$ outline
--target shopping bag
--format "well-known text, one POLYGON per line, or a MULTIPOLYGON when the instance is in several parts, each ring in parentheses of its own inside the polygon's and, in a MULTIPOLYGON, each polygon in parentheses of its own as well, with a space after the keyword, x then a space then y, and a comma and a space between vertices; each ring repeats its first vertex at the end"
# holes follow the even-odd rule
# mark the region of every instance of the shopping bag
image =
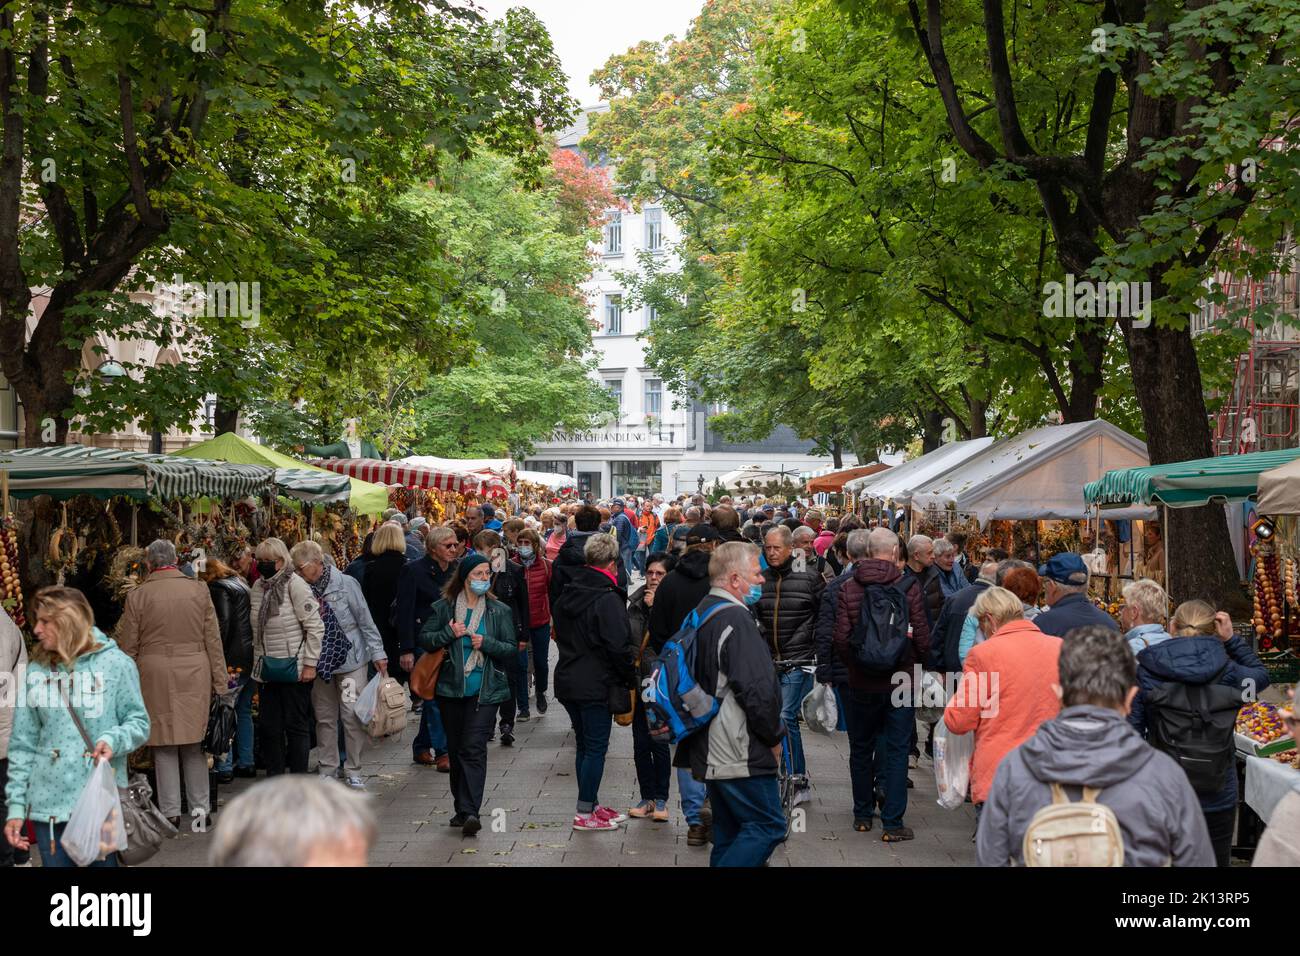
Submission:
POLYGON ((937 723, 941 721, 947 701, 946 689, 940 675, 926 670, 922 677, 919 698, 919 705, 916 709, 915 716, 918 721, 928 725, 937 723))
POLYGON ((60 841, 67 855, 79 866, 86 866, 128 846, 114 771, 109 760, 100 759, 96 764, 71 814, 60 841))
POLYGON ((951 734, 942 720, 936 726, 933 738, 933 757, 939 805, 947 810, 955 809, 965 801, 970 778, 970 764, 974 748, 973 733, 957 735, 951 734))
POLYGON ((805 696, 801 704, 801 712, 806 726, 814 732, 828 735, 836 731, 839 719, 837 702, 833 689, 830 685, 817 683, 809 694, 805 696))
POLYGON ((372 718, 378 702, 378 692, 383 680, 383 673, 376 672, 360 693, 354 705, 354 713, 362 725, 368 724, 372 718))

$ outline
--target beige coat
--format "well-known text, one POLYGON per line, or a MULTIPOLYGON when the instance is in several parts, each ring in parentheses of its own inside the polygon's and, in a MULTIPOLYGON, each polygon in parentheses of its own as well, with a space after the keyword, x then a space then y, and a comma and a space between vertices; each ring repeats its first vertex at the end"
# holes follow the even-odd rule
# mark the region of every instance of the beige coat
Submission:
POLYGON ((199 743, 205 736, 212 696, 227 693, 228 678, 215 610, 207 586, 171 568, 152 572, 146 581, 129 593, 115 636, 121 650, 134 660, 140 673, 141 690, 151 722, 150 747, 199 743))
POLYGON ((264 633, 259 625, 261 605, 266 591, 264 578, 255 582, 251 590, 251 618, 254 641, 254 661, 252 676, 254 680, 261 681, 262 657, 283 658, 297 656, 299 675, 305 666, 315 667, 320 654, 324 633, 324 625, 320 616, 319 603, 306 581, 294 572, 290 580, 288 590, 278 612, 268 617, 264 633))

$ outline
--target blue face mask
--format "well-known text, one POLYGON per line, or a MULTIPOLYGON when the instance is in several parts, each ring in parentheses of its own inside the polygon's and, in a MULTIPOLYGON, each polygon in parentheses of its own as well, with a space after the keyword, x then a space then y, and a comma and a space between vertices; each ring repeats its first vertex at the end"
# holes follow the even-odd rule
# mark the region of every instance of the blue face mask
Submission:
POLYGON ((489 591, 491 582, 488 580, 474 580, 469 582, 470 589, 475 594, 480 596, 484 595, 489 591))
POLYGON ((534 550, 530 547, 522 547, 517 550, 520 558, 526 561, 530 559, 534 556, 534 550))
POLYGON ((752 605, 758 602, 762 595, 762 586, 756 584, 750 586, 749 590, 744 599, 746 605, 752 605))

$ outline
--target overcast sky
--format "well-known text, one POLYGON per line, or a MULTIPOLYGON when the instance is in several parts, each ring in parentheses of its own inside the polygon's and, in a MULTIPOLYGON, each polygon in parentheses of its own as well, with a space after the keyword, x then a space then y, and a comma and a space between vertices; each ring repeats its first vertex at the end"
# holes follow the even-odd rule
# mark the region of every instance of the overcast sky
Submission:
POLYGON ((658 40, 669 34, 681 37, 702 6, 704 0, 605 0, 601 2, 586 0, 474 0, 493 19, 499 19, 508 9, 521 6, 530 9, 548 28, 556 51, 569 77, 569 91, 585 107, 599 102, 599 91, 588 82, 591 73, 613 54, 623 52, 642 40, 658 40))

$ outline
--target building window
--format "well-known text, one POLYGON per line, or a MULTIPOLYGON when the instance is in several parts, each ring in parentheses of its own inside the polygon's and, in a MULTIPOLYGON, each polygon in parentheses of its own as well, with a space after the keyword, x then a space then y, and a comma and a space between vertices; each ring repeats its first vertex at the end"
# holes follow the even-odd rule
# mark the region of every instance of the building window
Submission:
POLYGON ((645 414, 657 416, 661 414, 662 406, 662 381, 657 378, 647 378, 645 382, 644 406, 645 414))
POLYGON ((622 335, 622 294, 614 294, 605 296, 605 335, 622 335))
POLYGON ((573 476, 573 461, 553 460, 534 460, 525 462, 524 470, 563 475, 573 476))
POLYGON ((605 223, 603 229, 603 255, 622 255, 622 211, 617 209, 607 210, 605 223))
POLYGON ((651 324, 659 318, 659 314, 656 308, 652 305, 647 303, 644 310, 645 326, 647 330, 651 328, 651 324))
POLYGON ((623 405, 623 384, 622 379, 607 378, 603 380, 606 389, 615 400, 618 407, 618 412, 621 416, 623 405))
POLYGON ((663 250, 662 209, 655 207, 645 208, 644 214, 645 228, 645 249, 654 252, 663 250))
POLYGON ((619 461, 615 460, 610 462, 612 491, 615 496, 631 494, 646 497, 661 490, 661 461, 619 461))

